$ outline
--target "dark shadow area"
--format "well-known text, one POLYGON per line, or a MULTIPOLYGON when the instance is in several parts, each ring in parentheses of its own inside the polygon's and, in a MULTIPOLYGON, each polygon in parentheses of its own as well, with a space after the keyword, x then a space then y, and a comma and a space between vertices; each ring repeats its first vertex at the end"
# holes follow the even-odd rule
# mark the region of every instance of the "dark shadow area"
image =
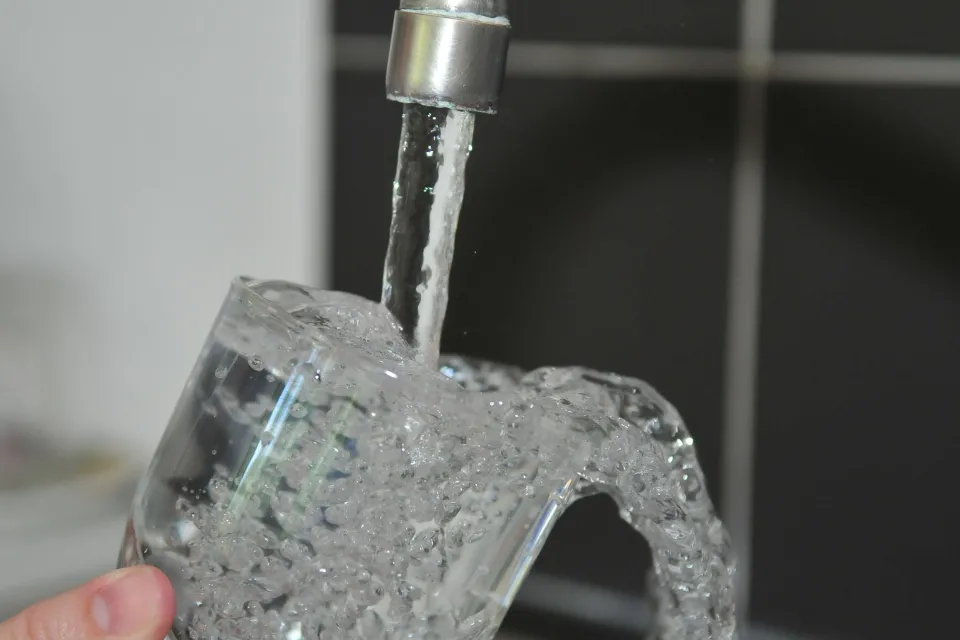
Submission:
POLYGON ((957 37, 957 25, 960 21, 960 5, 954 0, 920 0, 914 3, 898 0, 779 0, 776 5, 775 44, 778 50, 832 51, 858 53, 933 54, 960 54, 960 41, 957 37))
POLYGON ((568 618, 548 616, 541 611, 513 607, 509 613, 501 629, 512 633, 523 634, 533 640, 581 640, 585 638, 591 638, 597 640, 637 640, 637 634, 633 632, 602 628, 568 618))
POLYGON ((960 107, 960 92, 952 89, 828 88, 777 86, 771 89, 771 107, 768 158, 772 183, 768 200, 773 218, 781 185, 830 202, 827 208, 806 210, 806 216, 826 218, 893 260, 905 260, 930 269, 931 277, 956 276, 960 265, 960 241, 956 235, 954 217, 960 197, 960 126, 956 125, 955 109, 960 107))
MULTIPOLYGON (((558 521, 534 567, 534 572, 566 579, 572 573, 584 582, 604 589, 636 594, 644 593, 648 570, 652 567, 650 547, 642 536, 621 519, 614 501, 605 495, 595 495, 575 502, 558 521), (611 546, 620 550, 621 556, 614 561, 600 549, 611 546), (556 567, 566 567, 565 571, 557 571, 556 567)), ((532 609, 527 603, 535 599, 526 597, 524 586, 504 622, 503 629, 529 634, 535 637, 562 640, 579 640, 587 636, 607 640, 636 639, 637 629, 648 623, 642 610, 638 608, 632 630, 614 626, 600 627, 577 617, 576 602, 565 614, 532 609)))
POLYGON ((960 571, 960 557, 942 545, 959 531, 960 507, 946 496, 957 481, 953 469, 960 453, 955 414, 956 361, 960 360, 960 290, 957 285, 960 254, 952 220, 960 194, 960 91, 952 89, 824 88, 774 87, 771 96, 756 472, 753 596, 755 616, 765 622, 825 635, 868 639, 948 637, 953 630, 939 612, 948 611, 953 599, 943 579, 960 571))

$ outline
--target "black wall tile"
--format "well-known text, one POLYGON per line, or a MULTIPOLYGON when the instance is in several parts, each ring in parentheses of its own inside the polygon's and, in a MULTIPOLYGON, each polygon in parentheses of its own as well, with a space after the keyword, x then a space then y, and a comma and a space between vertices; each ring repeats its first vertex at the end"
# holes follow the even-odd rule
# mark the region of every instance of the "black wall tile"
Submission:
MULTIPOLYGON (((630 0, 596 0, 586 3, 569 0, 516 0, 508 5, 515 38, 558 41, 634 43, 640 45, 735 47, 737 43, 739 7, 739 0, 630 0)), ((335 5, 335 28, 338 33, 390 34, 393 13, 399 5, 398 0, 357 1, 339 0, 335 5)))
MULTIPOLYGON (((728 253, 728 231, 735 88, 727 84, 651 83, 623 84, 602 82, 515 80, 510 82, 510 95, 499 116, 479 118, 458 242, 443 349, 528 366, 578 364, 642 377, 656 385, 684 414, 695 436, 713 494, 718 495, 719 425, 728 253)), ((400 124, 400 106, 385 102, 380 74, 337 75, 336 121, 334 285, 339 289, 377 298, 388 228, 390 196, 400 124)), ((578 505, 557 524, 536 569, 639 592, 650 554, 618 517, 611 503, 597 497, 578 505)))
POLYGON ((960 443, 956 413, 957 364, 960 358, 960 251, 953 223, 960 195, 960 90, 775 87, 771 92, 766 225, 756 471, 753 601, 755 617, 830 637, 882 639, 950 637, 955 631, 949 616, 954 600, 950 577, 960 573, 960 555, 952 542, 960 531, 960 504, 954 498, 960 443))
POLYGON ((960 4, 954 0, 917 0, 911 3, 900 0, 779 0, 776 5, 775 47, 780 50, 795 50, 903 53, 960 53, 960 39, 956 36, 960 21, 960 4))
POLYGON ((399 0, 368 0, 364 1, 348 0, 333 0, 334 31, 337 33, 364 34, 390 36, 392 28, 394 13, 399 7, 399 0))

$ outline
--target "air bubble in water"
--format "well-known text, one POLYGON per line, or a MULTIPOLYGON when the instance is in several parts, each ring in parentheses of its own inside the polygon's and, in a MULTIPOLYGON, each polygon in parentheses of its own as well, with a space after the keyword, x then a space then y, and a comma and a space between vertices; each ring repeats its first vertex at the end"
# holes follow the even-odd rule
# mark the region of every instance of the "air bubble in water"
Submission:
POLYGON ((295 403, 290 411, 290 415, 295 418, 302 418, 307 415, 307 408, 304 404, 300 403, 295 403))

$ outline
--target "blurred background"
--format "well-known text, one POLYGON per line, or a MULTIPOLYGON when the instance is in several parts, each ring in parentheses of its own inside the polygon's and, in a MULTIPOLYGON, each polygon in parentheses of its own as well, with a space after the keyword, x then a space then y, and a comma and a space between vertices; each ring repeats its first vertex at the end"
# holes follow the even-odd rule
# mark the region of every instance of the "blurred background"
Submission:
MULTIPOLYGON (((580 364, 645 378, 681 409, 695 437, 711 491, 742 555, 744 605, 754 638, 940 638, 947 628, 958 558, 954 467, 960 448, 954 398, 960 347, 960 248, 950 220, 960 198, 960 5, 949 0, 632 0, 518 0, 511 5, 514 38, 501 113, 479 118, 458 242, 444 349, 528 366, 580 364)), ((378 298, 401 108, 384 100, 383 76, 394 1, 257 1, 0 0, 0 545, 0 615, 113 565, 131 488, 153 449, 233 274, 286 278, 378 298)), ((504 626, 533 638, 630 638, 648 623, 642 589, 650 554, 603 497, 579 502, 561 519, 504 626)))

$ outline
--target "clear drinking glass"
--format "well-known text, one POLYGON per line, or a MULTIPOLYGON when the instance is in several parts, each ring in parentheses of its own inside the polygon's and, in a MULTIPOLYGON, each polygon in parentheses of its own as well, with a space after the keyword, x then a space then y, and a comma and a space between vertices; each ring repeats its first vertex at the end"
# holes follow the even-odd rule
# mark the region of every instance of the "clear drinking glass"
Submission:
POLYGON ((239 278, 233 283, 177 405, 151 465, 140 482, 120 557, 120 566, 149 563, 165 571, 177 591, 177 614, 172 633, 177 640, 223 639, 254 640, 429 638, 491 638, 556 519, 574 497, 604 490, 620 503, 625 517, 651 541, 658 573, 668 592, 666 615, 692 617, 708 631, 731 607, 726 539, 707 497, 688 434, 671 406, 639 381, 580 370, 543 369, 525 375, 514 369, 448 358, 437 372, 419 363, 393 318, 379 305, 348 294, 324 292, 292 284, 239 278), (725 578, 706 590, 700 583, 706 574, 725 578))

